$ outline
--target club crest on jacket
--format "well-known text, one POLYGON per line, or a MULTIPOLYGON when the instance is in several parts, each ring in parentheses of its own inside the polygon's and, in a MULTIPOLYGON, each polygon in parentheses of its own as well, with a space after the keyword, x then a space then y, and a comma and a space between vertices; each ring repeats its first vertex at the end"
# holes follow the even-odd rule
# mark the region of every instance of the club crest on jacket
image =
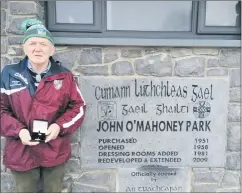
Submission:
POLYGON ((62 81, 64 80, 54 80, 54 83, 53 81, 55 89, 58 90, 62 87, 62 81))

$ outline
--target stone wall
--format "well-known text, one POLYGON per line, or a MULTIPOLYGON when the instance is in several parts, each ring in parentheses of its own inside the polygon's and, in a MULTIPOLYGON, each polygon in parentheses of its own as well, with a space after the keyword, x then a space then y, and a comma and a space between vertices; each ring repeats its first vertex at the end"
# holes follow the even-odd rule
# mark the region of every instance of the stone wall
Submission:
MULTIPOLYGON (((224 168, 193 168, 191 174, 192 180, 191 187, 191 191, 196 192, 208 191, 211 192, 240 192, 240 85, 240 49, 236 48, 194 48, 152 47, 121 47, 117 45, 116 47, 94 46, 58 46, 57 44, 56 49, 55 59, 59 60, 76 74, 82 76, 117 76, 121 79, 128 76, 139 77, 143 76, 170 77, 229 77, 230 83, 229 103, 228 108, 227 142, 226 162, 224 168)), ((23 20, 27 18, 39 18, 44 19, 44 10, 42 3, 31 1, 1 1, 1 68, 9 63, 18 61, 24 56, 21 47, 22 33, 20 30, 20 25, 23 20)), ((79 192, 97 192, 101 191, 110 192, 115 192, 117 187, 116 169, 85 171, 81 169, 80 156, 85 156, 80 154, 80 131, 77 131, 72 137, 72 156, 67 165, 66 169, 67 173, 65 179, 66 191, 79 192)), ((8 170, 1 163, 1 186, 2 192, 8 192, 14 190, 13 180, 8 170)), ((1 138, 1 157, 4 146, 4 138, 1 138)))

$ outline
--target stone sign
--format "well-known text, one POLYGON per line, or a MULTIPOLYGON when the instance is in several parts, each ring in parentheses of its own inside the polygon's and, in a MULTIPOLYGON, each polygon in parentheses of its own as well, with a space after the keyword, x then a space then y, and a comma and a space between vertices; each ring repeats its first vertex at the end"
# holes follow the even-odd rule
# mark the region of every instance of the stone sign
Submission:
POLYGON ((197 167, 223 167, 225 162, 226 134, 227 110, 228 103, 229 83, 228 79, 224 78, 162 78, 154 77, 138 78, 96 77, 86 77, 80 80, 80 88, 87 105, 87 113, 81 129, 81 160, 83 168, 133 168, 148 165, 152 165, 184 167, 188 166, 197 167))
POLYGON ((138 169, 122 169, 118 172, 119 176, 118 180, 118 192, 190 192, 190 188, 191 180, 189 176, 191 171, 187 168, 177 168, 161 169, 157 168, 151 169, 140 168, 138 169))

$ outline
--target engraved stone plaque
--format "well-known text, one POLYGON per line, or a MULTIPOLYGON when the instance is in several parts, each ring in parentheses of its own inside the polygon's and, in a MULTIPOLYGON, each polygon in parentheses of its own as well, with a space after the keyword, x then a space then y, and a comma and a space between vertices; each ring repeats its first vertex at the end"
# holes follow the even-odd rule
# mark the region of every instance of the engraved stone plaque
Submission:
POLYGON ((191 181, 190 174, 190 169, 186 168, 171 168, 163 169, 155 168, 151 169, 147 168, 147 169, 143 168, 139 168, 137 169, 121 169, 118 173, 118 192, 190 192, 190 185, 191 181))
POLYGON ((225 162, 226 134, 227 111, 229 87, 229 82, 227 78, 166 78, 150 77, 142 78, 94 77, 84 77, 80 82, 80 88, 87 105, 87 109, 86 116, 81 129, 81 163, 83 168, 131 168, 149 165, 154 165, 178 167, 184 167, 188 166, 197 167, 223 167, 225 162))

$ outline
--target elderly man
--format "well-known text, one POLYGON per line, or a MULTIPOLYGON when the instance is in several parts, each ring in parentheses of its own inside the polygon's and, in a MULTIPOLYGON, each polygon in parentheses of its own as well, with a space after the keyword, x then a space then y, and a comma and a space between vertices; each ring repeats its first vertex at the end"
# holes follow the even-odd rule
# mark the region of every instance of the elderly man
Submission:
POLYGON ((6 137, 6 143, 4 153, 3 162, 6 167, 10 169, 16 182, 17 192, 35 192, 38 180, 42 175, 44 192, 61 192, 64 173, 64 164, 69 159, 71 154, 70 141, 70 135, 83 123, 85 108, 85 103, 80 91, 71 72, 54 60, 52 56, 55 51, 53 38, 51 34, 39 20, 34 19, 30 19, 23 22, 22 28, 25 32, 23 43, 23 47, 26 57, 20 63, 5 66, 1 75, 1 136, 6 137))

